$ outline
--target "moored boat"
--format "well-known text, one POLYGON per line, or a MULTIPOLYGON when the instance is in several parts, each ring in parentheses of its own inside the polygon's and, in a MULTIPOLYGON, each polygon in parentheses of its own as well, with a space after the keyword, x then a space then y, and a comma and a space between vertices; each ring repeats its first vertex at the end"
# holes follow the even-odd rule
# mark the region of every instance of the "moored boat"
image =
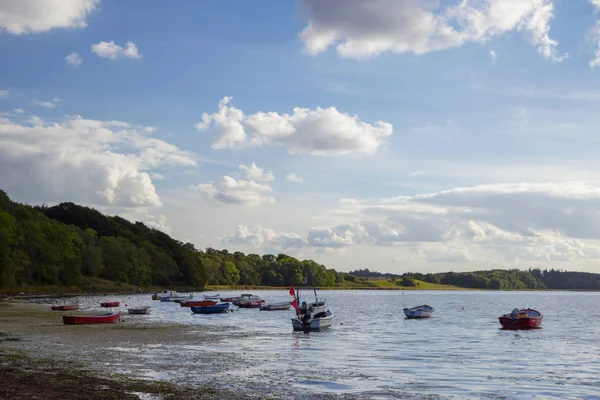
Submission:
POLYGON ((160 300, 162 302, 180 302, 189 300, 193 298, 193 294, 185 295, 183 295, 179 294, 181 295, 166 297, 161 297, 160 300))
POLYGON ((328 329, 332 324, 334 316, 334 313, 329 310, 325 300, 317 297, 316 289, 313 283, 313 289, 315 296, 315 301, 311 303, 303 301, 300 307, 298 308, 299 290, 297 294, 292 286, 290 290, 289 294, 295 297, 291 304, 296 310, 296 316, 290 320, 292 320, 293 331, 301 331, 306 333, 322 331, 328 329))
POLYGON ((204 306, 208 306, 217 304, 217 302, 215 301, 197 300, 199 301, 192 300, 188 300, 190 301, 181 301, 180 304, 181 307, 204 306))
POLYGON ((120 316, 119 312, 112 314, 111 313, 99 315, 83 315, 63 316, 63 323, 67 325, 85 324, 106 323, 113 323, 118 321, 120 316))
POLYGON ((226 313, 230 311, 231 307, 231 303, 219 303, 214 305, 204 306, 194 306, 190 307, 191 311, 196 314, 207 314, 226 313))
POLYGON ((407 319, 412 319, 429 318, 435 310, 434 308, 428 305, 421 305, 416 307, 408 308, 404 308, 403 311, 407 319))
POLYGON ((291 306, 291 302, 278 302, 280 303, 263 304, 259 304, 258 309, 259 307, 259 310, 269 311, 282 310, 289 310, 290 306, 291 306))
POLYGON ((240 297, 241 296, 234 296, 232 297, 220 298, 220 301, 223 302, 229 302, 235 304, 233 305, 237 305, 236 303, 239 301, 240 297))
POLYGON ((522 309, 514 308, 511 313, 500 316, 499 321, 503 329, 517 330, 518 329, 532 329, 539 328, 542 322, 543 316, 539 311, 530 308, 522 309))
MULTIPOLYGON (((188 298, 188 295, 183 295, 177 292, 178 291, 169 290, 165 290, 161 292, 157 292, 152 295, 152 300, 160 300, 163 298, 174 298, 183 297, 188 298)), ((189 298, 191 298, 194 296, 190 293, 189 298)))
POLYGON ((204 294, 204 299, 208 301, 209 300, 215 300, 219 301, 220 299, 220 295, 218 294, 215 295, 211 294, 204 294))
POLYGON ((79 306, 78 304, 67 304, 63 305, 59 305, 51 306, 52 311, 53 310, 64 311, 76 310, 80 307, 79 306))
POLYGON ((138 315, 145 314, 143 315, 151 313, 150 312, 151 307, 149 306, 141 306, 139 307, 129 308, 128 311, 129 314, 134 314, 138 315))
POLYGON ((115 307, 119 307, 120 303, 121 302, 115 301, 111 302, 106 302, 100 303, 101 307, 108 308, 115 307))
POLYGON ((266 303, 264 302, 266 301, 259 296, 251 294, 242 294, 239 299, 236 305, 241 308, 258 308, 260 304, 266 303))

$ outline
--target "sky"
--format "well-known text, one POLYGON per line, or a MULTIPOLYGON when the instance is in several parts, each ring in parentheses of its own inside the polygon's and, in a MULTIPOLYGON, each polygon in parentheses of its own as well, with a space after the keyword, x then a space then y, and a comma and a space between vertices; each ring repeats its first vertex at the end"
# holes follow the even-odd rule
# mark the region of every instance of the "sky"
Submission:
POLYGON ((249 253, 285 253, 302 259, 309 258, 341 271, 363 268, 384 272, 431 272, 540 267, 600 273, 600 0, 223 0, 217 1, 18 0, 0 0, 0 188, 18 203, 53 205, 68 200, 149 225, 202 249, 209 247, 249 253))

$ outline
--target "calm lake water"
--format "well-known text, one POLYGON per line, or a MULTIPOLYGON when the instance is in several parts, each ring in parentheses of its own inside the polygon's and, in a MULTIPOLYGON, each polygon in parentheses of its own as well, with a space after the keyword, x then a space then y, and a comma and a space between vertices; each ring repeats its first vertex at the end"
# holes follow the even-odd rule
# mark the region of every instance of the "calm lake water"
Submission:
MULTIPOLYGON (((152 301, 149 295, 111 296, 110 300, 119 300, 130 305, 153 305, 152 314, 145 316, 124 316, 127 324, 169 324, 190 326, 189 335, 211 339, 179 345, 157 339, 152 344, 132 340, 103 348, 106 364, 116 371, 146 378, 163 379, 192 384, 208 383, 245 390, 249 393, 287 397, 317 397, 322 394, 351 395, 367 398, 445 398, 468 399, 493 398, 520 399, 599 399, 600 392, 600 293, 553 292, 405 291, 322 291, 318 295, 325 298, 336 317, 330 331, 320 333, 293 333, 290 320, 294 311, 265 312, 254 309, 240 309, 234 313, 217 315, 195 315, 178 304, 152 301), (496 317, 516 307, 532 307, 544 313, 542 329, 527 331, 502 331, 496 317), (406 320, 401 308, 425 303, 436 308, 433 318, 426 320, 406 320)), ((274 302, 290 299, 286 291, 256 291, 266 300, 274 302)), ((80 297, 81 306, 95 307, 104 297, 80 297)), ((314 299, 312 292, 302 291, 303 299, 314 299)), ((219 292, 222 296, 239 294, 239 292, 219 292)))

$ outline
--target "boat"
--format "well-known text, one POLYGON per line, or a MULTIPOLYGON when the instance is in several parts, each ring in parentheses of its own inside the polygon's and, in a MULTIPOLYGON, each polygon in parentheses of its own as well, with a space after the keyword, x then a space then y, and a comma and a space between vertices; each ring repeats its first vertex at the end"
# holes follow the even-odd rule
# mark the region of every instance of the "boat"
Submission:
POLYGON ((204 294, 204 299, 207 300, 215 300, 219 301, 220 300, 220 296, 219 294, 213 295, 204 294))
POLYGON ((180 304, 181 307, 204 306, 208 306, 217 304, 217 302, 215 301, 197 300, 199 301, 192 300, 188 300, 190 301, 181 301, 180 304))
POLYGON ((234 304, 235 306, 238 301, 239 301, 240 297, 241 296, 233 296, 235 297, 220 298, 220 301, 223 302, 229 302, 234 304))
POLYGON ((51 306, 52 311, 53 310, 64 311, 76 310, 80 307, 79 306, 78 304, 68 304, 64 305, 59 305, 51 306))
POLYGON ((259 310, 269 311, 280 310, 289 310, 290 306, 291 306, 291 302, 287 301, 289 302, 283 302, 267 304, 259 304, 258 309, 259 307, 259 310))
MULTIPOLYGON (((188 298, 186 294, 185 296, 176 291, 170 290, 165 290, 161 292, 157 292, 152 295, 152 300, 160 300, 163 298, 172 298, 183 297, 181 296, 188 298)), ((190 293, 189 298, 191 298, 194 296, 190 293)))
POLYGON ((119 312, 115 313, 110 313, 98 315, 78 315, 68 316, 64 315, 62 318, 65 325, 89 324, 102 323, 114 323, 118 321, 120 316, 119 312))
POLYGON ((176 296, 162 297, 160 299, 161 302, 180 302, 189 300, 193 298, 193 294, 185 295, 181 295, 181 294, 176 296))
POLYGON ((101 307, 108 308, 115 307, 119 307, 120 303, 121 302, 115 301, 111 302, 106 302, 100 303, 101 307))
POLYGON ((239 299, 236 305, 241 308, 258 308, 260 304, 262 304, 266 301, 260 297, 256 295, 248 294, 242 294, 239 299))
POLYGON ((404 308, 403 311, 407 319, 412 319, 429 318, 435 310, 434 308, 428 305, 421 305, 416 307, 408 308, 404 308))
POLYGON ((143 306, 139 307, 129 308, 128 311, 129 314, 149 314, 150 312, 150 306, 143 306))
POLYGON ((190 307, 192 312, 196 314, 208 314, 225 313, 229 312, 231 307, 231 303, 219 303, 214 305, 204 306, 194 306, 190 307))
POLYGON ((511 313, 500 316, 499 321, 503 329, 517 330, 518 329, 532 329, 539 328, 542 322, 543 316, 539 311, 529 308, 522 309, 514 308, 511 313))
POLYGON ((291 319, 293 328, 293 331, 301 331, 306 333, 320 331, 328 329, 332 325, 334 314, 327 307, 326 301, 317 297, 316 289, 313 283, 313 289, 315 296, 315 301, 311 303, 303 301, 300 307, 297 307, 299 295, 299 290, 297 296, 293 287, 290 290, 290 295, 294 295, 294 300, 292 304, 296 310, 296 316, 291 319))

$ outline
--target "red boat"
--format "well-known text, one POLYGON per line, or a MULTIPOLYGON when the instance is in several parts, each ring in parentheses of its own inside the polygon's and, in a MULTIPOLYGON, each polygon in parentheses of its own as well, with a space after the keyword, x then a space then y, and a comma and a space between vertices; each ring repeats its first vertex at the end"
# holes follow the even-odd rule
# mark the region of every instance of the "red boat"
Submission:
POLYGON ((70 304, 66 305, 61 305, 51 306, 52 311, 53 310, 64 311, 76 310, 80 307, 79 306, 78 304, 70 304))
POLYGON ((64 324, 69 325, 84 324, 107 323, 114 323, 118 321, 120 316, 119 312, 112 314, 95 315, 67 316, 63 316, 63 320, 64 324))
POLYGON ((217 304, 217 302, 213 301, 202 300, 200 301, 184 301, 180 302, 180 306, 183 307, 193 307, 195 306, 199 307, 206 306, 211 306, 217 304))
POLYGON ((241 308, 258 308, 260 304, 266 303, 265 302, 265 300, 256 295, 248 294, 242 294, 239 299, 235 304, 241 308))
POLYGON ((119 307, 120 303, 121 302, 115 301, 117 302, 108 302, 100 303, 101 307, 109 308, 112 307, 119 307))
POLYGON ((513 330, 520 329, 532 329, 539 328, 541 324, 543 316, 539 311, 530 308, 520 309, 515 308, 511 313, 500 316, 499 321, 503 328, 504 329, 509 329, 513 330))

